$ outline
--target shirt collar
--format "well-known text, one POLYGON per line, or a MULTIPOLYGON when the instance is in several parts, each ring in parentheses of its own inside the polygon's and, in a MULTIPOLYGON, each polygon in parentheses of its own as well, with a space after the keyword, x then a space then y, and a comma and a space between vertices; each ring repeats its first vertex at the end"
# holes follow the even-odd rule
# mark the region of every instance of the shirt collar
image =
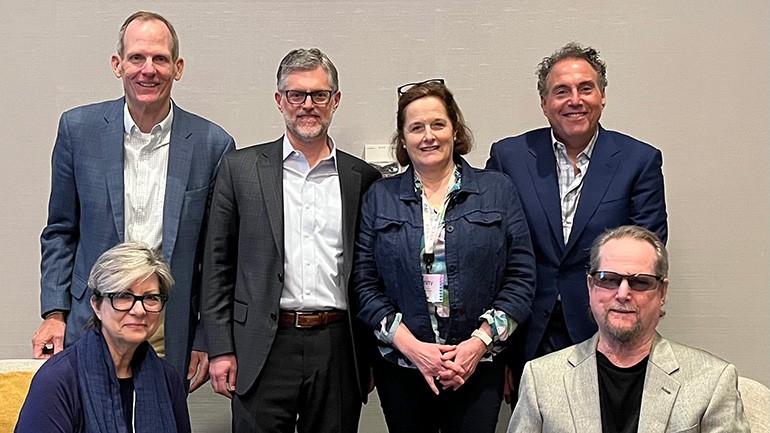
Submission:
MULTIPOLYGON (((293 160, 300 159, 306 164, 306 159, 302 153, 293 148, 287 136, 284 133, 282 144, 283 148, 282 153, 282 159, 285 163, 293 160)), ((320 160, 316 166, 325 165, 325 161, 331 161, 334 165, 335 172, 337 170, 336 147, 334 140, 331 136, 327 136, 327 143, 331 148, 328 156, 320 160)))
MULTIPOLYGON (((589 161, 596 143, 598 137, 599 129, 598 127, 595 133, 589 142, 585 149, 578 154, 578 159, 583 154, 589 161)), ((552 148, 558 159, 558 154, 561 148, 566 149, 563 143, 560 142, 555 138, 552 127, 550 131, 551 136, 552 148)))
MULTIPOLYGON (((173 120, 174 105, 172 101, 170 101, 170 109, 168 115, 160 122, 153 127, 151 133, 155 133, 157 131, 163 135, 162 139, 159 144, 164 144, 168 142, 173 120)), ((124 122, 124 130, 126 134, 130 136, 134 130, 141 135, 141 132, 136 124, 129 111, 127 103, 124 103, 124 114, 123 118, 124 122)))

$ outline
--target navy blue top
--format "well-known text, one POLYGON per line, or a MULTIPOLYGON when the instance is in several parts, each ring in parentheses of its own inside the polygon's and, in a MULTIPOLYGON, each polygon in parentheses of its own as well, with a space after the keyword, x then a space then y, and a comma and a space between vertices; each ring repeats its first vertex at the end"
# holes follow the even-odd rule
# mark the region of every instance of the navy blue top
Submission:
MULTIPOLYGON (((78 366, 76 344, 54 356, 42 365, 33 378, 26 400, 21 410, 15 432, 20 433, 80 433, 86 431, 83 404, 78 383, 78 366)), ((163 365, 167 386, 175 418, 178 433, 191 433, 188 409, 186 402, 187 392, 180 376, 172 366, 164 361, 163 365)))

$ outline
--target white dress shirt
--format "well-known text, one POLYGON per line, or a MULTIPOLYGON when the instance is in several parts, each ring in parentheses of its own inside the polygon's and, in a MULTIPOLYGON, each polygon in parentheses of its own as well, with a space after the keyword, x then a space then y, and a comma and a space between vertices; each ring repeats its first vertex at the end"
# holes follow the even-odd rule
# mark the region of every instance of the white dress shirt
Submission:
POLYGON ((153 127, 150 133, 142 133, 129 113, 128 106, 124 104, 124 197, 125 241, 142 241, 154 248, 160 248, 162 240, 163 209, 167 172, 173 115, 173 104, 165 119, 153 127))
POLYGON ((284 287, 280 302, 280 309, 299 311, 307 311, 337 309, 347 310, 347 302, 344 294, 345 282, 341 281, 342 257, 342 200, 336 160, 336 146, 329 136, 330 154, 311 169, 304 155, 292 147, 285 135, 283 145, 283 201, 285 258, 284 267, 284 287))

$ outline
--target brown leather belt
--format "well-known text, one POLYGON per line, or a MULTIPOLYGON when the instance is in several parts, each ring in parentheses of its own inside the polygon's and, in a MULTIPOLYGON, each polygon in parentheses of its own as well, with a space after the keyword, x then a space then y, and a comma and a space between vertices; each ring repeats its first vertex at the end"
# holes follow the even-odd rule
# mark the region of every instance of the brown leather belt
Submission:
POLYGON ((283 326, 291 326, 297 328, 312 328, 341 321, 345 318, 347 312, 340 310, 316 311, 294 311, 280 310, 279 320, 279 324, 283 326))

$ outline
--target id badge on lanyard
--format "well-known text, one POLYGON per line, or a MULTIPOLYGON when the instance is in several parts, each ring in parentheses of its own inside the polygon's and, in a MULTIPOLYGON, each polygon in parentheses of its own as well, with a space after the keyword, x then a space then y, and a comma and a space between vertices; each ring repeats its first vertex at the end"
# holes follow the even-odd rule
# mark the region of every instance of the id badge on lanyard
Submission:
MULTIPOLYGON (((432 273, 432 268, 435 258, 434 249, 436 244, 443 229, 445 214, 448 200, 446 196, 442 205, 438 212, 434 213, 423 193, 422 203, 423 213, 424 237, 424 252, 422 258, 425 267, 425 271, 422 275, 423 284, 426 296, 428 302, 438 304, 443 303, 444 289, 444 273, 432 273)), ((454 175, 451 176, 448 186, 454 184, 454 175)))

